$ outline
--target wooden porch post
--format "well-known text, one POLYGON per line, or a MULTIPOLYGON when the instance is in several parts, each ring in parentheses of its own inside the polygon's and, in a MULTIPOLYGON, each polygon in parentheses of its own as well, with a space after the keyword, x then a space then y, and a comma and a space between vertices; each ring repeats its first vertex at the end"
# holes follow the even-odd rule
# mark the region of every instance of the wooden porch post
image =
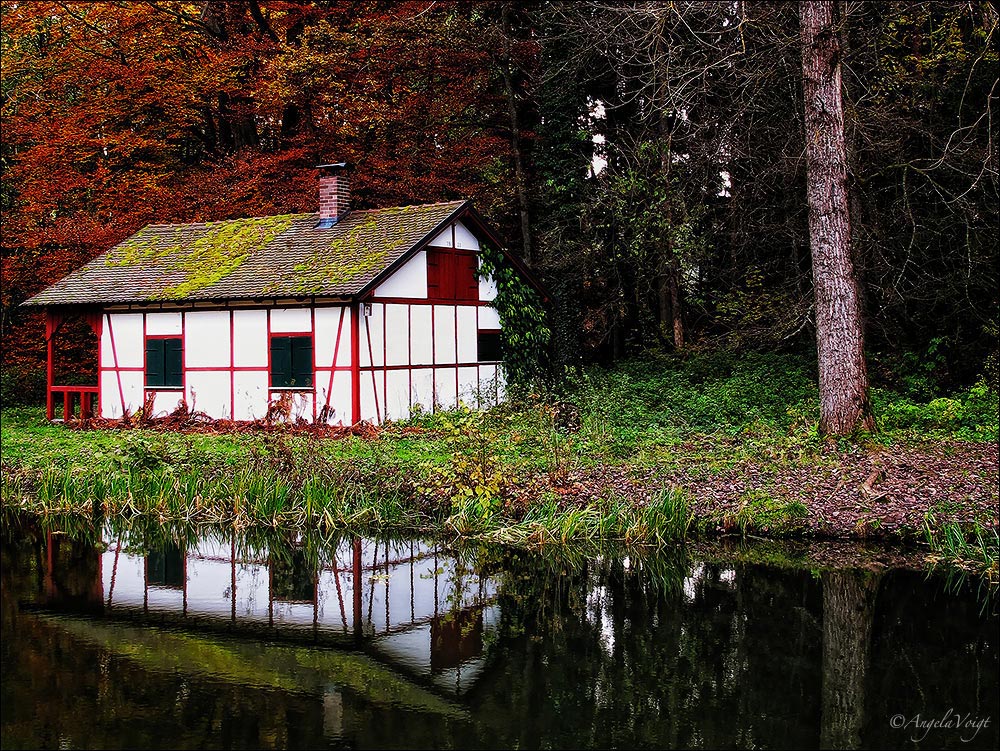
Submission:
POLYGON ((47 379, 46 400, 46 410, 47 420, 52 421, 54 418, 54 399, 52 390, 54 385, 54 347, 55 319, 50 310, 46 308, 45 315, 45 326, 47 349, 46 375, 47 379))

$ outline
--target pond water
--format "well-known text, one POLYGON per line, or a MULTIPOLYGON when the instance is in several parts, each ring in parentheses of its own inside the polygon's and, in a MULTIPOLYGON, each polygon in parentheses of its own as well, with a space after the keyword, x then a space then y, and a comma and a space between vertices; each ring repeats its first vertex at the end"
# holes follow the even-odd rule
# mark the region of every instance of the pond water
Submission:
POLYGON ((67 526, 8 516, 2 528, 2 747, 84 748, 271 747, 432 748, 735 747, 996 748, 998 744, 998 623, 995 600, 974 585, 956 585, 916 570, 824 570, 703 560, 691 554, 569 556, 411 540, 336 538, 100 524, 67 526))

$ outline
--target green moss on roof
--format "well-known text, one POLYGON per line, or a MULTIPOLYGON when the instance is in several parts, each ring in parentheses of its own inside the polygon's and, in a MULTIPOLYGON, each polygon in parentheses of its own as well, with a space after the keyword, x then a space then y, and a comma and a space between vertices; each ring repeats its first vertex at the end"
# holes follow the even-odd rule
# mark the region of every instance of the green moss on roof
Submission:
POLYGON ((104 262, 108 267, 123 267, 144 265, 180 251, 182 247, 182 231, 180 227, 174 228, 170 236, 173 242, 169 242, 167 237, 152 231, 149 226, 142 230, 113 248, 106 254, 104 262))
MULTIPOLYGON (((372 277, 387 266, 390 255, 412 243, 404 223, 376 222, 374 215, 369 215, 365 220, 354 225, 344 234, 335 236, 321 248, 315 250, 301 263, 294 265, 296 293, 305 295, 316 294, 325 288, 348 284, 357 279, 372 277)), ((397 207, 380 210, 381 219, 391 215, 411 213, 415 207, 397 207)))
POLYGON ((192 243, 169 264, 170 270, 183 272, 187 277, 183 281, 165 288, 158 299, 176 299, 186 297, 197 291, 213 285, 233 272, 246 260, 254 249, 264 247, 290 227, 296 215, 279 215, 267 217, 206 224, 207 232, 192 243))
POLYGON ((178 299, 215 284, 240 267, 254 249, 265 246, 290 227, 297 214, 272 216, 205 223, 203 232, 185 245, 185 227, 176 227, 164 232, 157 232, 157 228, 148 227, 109 251, 104 262, 109 266, 140 266, 155 262, 163 263, 162 271, 183 275, 183 280, 166 287, 150 299, 178 299))

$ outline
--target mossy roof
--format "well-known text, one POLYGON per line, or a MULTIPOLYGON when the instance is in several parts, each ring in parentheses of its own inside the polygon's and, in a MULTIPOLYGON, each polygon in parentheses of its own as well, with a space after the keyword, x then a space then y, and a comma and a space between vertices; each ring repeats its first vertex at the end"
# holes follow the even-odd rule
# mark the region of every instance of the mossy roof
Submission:
POLYGON ((469 205, 465 200, 443 203, 353 211, 331 228, 319 228, 317 213, 272 216, 204 223, 149 225, 27 301, 25 305, 75 305, 177 301, 211 301, 297 297, 349 297, 359 293, 414 248, 431 239, 469 205))

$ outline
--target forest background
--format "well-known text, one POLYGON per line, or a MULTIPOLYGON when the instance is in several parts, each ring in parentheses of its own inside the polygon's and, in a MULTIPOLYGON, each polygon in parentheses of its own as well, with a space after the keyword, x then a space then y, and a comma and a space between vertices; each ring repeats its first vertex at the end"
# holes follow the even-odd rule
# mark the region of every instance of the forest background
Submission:
MULTIPOLYGON (((314 210, 316 163, 350 161, 354 204, 359 208, 470 198, 549 287, 550 377, 580 364, 612 362, 658 350, 693 356, 706 351, 793 353, 815 363, 815 322, 810 254, 799 12, 795 3, 603 2, 289 2, 2 2, 0 199, 3 216, 0 326, 4 401, 43 399, 45 349, 43 316, 17 307, 20 302, 149 223, 202 221, 314 210)), ((874 384, 922 402, 978 384, 996 388, 998 323, 997 292, 998 185, 995 113, 998 74, 998 9, 989 2, 838 2, 835 20, 842 65, 852 258, 860 292, 868 369, 874 384)), ((78 347, 61 349, 59 369, 93 378, 82 337, 78 347)))

